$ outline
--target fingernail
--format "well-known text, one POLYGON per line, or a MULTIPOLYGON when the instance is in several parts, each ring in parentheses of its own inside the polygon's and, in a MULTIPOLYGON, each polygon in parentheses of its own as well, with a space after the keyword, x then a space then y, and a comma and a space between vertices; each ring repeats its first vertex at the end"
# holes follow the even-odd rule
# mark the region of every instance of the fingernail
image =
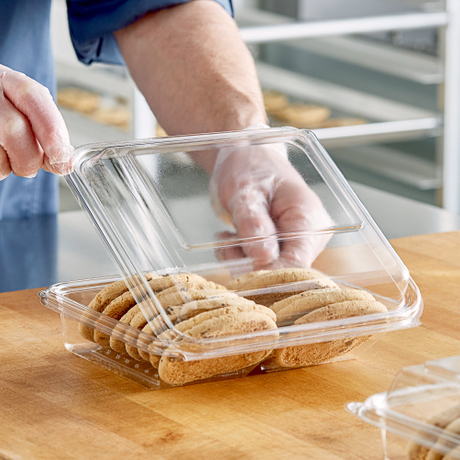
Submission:
POLYGON ((262 246, 268 258, 272 260, 278 259, 279 255, 279 245, 277 241, 273 241, 270 241, 264 242, 262 246))
POLYGON ((264 263, 266 264, 271 262, 275 260, 279 257, 279 246, 277 240, 268 240, 263 242, 252 245, 244 249, 245 253, 250 257, 253 257, 260 264, 264 263))
POLYGON ((68 144, 58 143, 52 146, 48 154, 50 164, 54 165, 60 163, 68 163, 72 156, 75 150, 73 146, 68 144))
POLYGON ((36 173, 29 175, 23 177, 28 178, 33 178, 37 176, 37 173, 36 173))
POLYGON ((69 162, 58 162, 60 163, 55 162, 54 164, 50 162, 52 165, 57 174, 61 175, 65 175, 70 173, 71 172, 73 168, 71 163, 69 162))

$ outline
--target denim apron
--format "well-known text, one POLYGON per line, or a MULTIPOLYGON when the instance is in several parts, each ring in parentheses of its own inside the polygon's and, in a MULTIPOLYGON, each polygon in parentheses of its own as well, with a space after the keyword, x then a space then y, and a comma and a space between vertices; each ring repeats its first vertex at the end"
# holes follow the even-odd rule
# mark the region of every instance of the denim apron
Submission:
MULTIPOLYGON (((55 80, 50 38, 50 10, 51 0, 0 0, 0 63, 15 70, 22 72, 49 88, 53 95, 55 92, 55 80)), ((0 220, 14 218, 26 218, 41 214, 55 214, 58 210, 58 181, 57 177, 40 170, 35 178, 29 179, 16 176, 12 174, 0 183, 0 220)))

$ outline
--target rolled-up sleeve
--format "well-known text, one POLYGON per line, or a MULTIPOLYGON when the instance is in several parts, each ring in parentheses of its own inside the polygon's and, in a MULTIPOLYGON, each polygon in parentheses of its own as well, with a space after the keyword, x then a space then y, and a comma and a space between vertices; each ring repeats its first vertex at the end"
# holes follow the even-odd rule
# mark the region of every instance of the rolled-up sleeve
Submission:
MULTIPOLYGON (((91 0, 67 0, 69 24, 72 42, 78 58, 82 63, 102 62, 112 64, 120 64, 124 63, 115 38, 113 32, 131 24, 146 14, 152 12, 189 2, 191 0, 101 0, 97 1, 91 0)), ((233 15, 233 9, 231 0, 213 0, 222 5, 229 14, 233 15)))

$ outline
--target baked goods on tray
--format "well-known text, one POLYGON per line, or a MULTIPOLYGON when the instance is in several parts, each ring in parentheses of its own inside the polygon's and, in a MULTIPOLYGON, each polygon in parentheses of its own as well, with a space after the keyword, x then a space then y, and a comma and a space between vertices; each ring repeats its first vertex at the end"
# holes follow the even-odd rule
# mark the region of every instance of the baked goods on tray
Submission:
POLYGON ((270 90, 264 90, 263 95, 265 109, 269 115, 276 124, 287 125, 299 128, 310 129, 332 128, 365 124, 367 121, 361 118, 344 116, 332 116, 331 108, 311 102, 306 103, 302 102, 291 102, 288 96, 278 91, 270 90))

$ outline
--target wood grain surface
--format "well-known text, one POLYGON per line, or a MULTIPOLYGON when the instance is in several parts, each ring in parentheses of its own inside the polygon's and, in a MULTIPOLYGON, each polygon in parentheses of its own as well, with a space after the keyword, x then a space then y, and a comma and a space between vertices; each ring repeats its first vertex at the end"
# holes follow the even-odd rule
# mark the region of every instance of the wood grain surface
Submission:
POLYGON ((362 401, 372 394, 387 390, 398 370, 403 367, 442 357, 460 354, 460 232, 397 239, 392 242, 420 288, 425 302, 421 327, 385 334, 361 359, 296 370, 152 392, 74 355, 64 349, 59 316, 40 305, 36 290, 22 291, 0 294, 0 459, 283 459, 368 459, 383 459, 379 430, 346 413, 343 406, 349 401, 362 401))

